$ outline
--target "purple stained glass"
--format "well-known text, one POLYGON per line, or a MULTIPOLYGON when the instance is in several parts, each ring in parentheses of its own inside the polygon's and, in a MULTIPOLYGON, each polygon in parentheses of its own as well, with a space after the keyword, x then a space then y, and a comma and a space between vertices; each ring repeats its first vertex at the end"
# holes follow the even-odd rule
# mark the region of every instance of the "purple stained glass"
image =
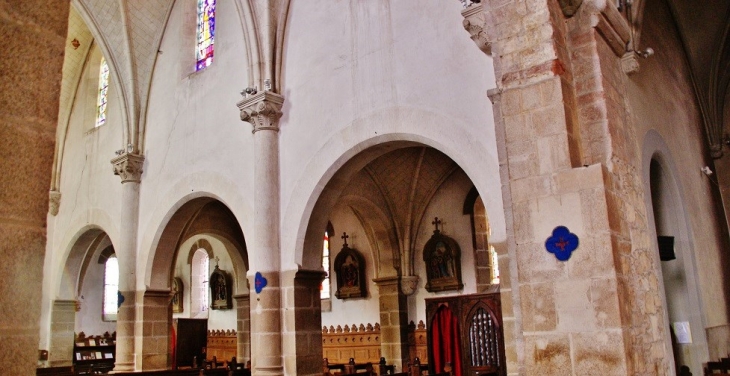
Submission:
POLYGON ((215 0, 198 0, 197 27, 196 63, 196 71, 210 66, 213 60, 214 48, 215 22, 215 8, 216 4, 215 0))

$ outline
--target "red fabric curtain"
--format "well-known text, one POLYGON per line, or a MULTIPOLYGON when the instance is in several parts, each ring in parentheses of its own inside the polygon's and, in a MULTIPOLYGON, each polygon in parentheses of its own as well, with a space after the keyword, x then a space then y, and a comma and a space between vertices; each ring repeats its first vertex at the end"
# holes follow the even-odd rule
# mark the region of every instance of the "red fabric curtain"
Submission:
POLYGON ((444 367, 447 362, 451 363, 454 376, 462 376, 461 351, 461 342, 459 336, 459 326, 458 321, 448 306, 444 305, 437 309, 431 324, 432 336, 431 335, 433 356, 433 369, 435 373, 444 372, 444 367))

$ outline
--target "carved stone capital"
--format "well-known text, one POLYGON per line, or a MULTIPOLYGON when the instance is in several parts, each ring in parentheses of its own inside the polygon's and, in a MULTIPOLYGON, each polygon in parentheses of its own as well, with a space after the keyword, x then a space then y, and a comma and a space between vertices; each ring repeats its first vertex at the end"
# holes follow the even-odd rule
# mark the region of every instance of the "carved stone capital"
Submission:
POLYGON ((113 167, 114 174, 120 176, 122 180, 122 183, 133 182, 141 183, 141 177, 143 170, 144 156, 136 154, 127 153, 111 160, 113 167))
POLYGON ((282 114, 281 110, 284 101, 284 97, 270 91, 263 91, 259 93, 246 98, 237 103, 240 113, 241 120, 252 124, 253 128, 252 133, 263 130, 279 131, 278 121, 282 114))
POLYGON ((462 16, 464 17, 463 26, 477 46, 481 51, 491 56, 491 43, 488 39, 485 28, 486 22, 486 17, 484 13, 484 9, 482 4, 473 4, 461 11, 462 16))
POLYGON ((61 193, 57 190, 53 190, 49 191, 49 212, 52 216, 56 216, 58 214, 60 206, 61 197, 61 193))
POLYGON ((622 71, 627 74, 630 74, 638 72, 640 67, 638 56, 635 51, 630 51, 626 53, 621 57, 621 63, 622 71))

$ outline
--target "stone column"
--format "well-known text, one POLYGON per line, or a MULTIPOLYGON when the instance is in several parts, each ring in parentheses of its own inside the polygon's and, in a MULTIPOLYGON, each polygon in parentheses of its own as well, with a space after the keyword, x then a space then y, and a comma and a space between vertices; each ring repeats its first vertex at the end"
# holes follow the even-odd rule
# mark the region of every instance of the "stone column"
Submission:
POLYGON ((115 371, 134 371, 136 362, 134 336, 135 331, 136 281, 136 264, 138 216, 139 208, 139 192, 144 156, 127 153, 112 160, 115 175, 119 175, 122 180, 121 218, 119 243, 115 250, 119 265, 119 287, 120 299, 123 299, 117 314, 117 335, 115 371))
POLYGON ((250 272, 260 277, 251 281, 252 290, 251 311, 252 372, 256 375, 283 375, 281 321, 280 248, 279 219, 279 158, 278 121, 282 114, 283 97, 270 91, 264 91, 248 97, 238 103, 242 120, 252 124, 254 137, 254 229, 252 245, 249 249, 250 272), (260 292, 255 291, 257 286, 261 287, 260 292))
POLYGON ((137 299, 140 303, 137 308, 141 325, 136 326, 135 335, 137 346, 135 346, 137 359, 139 359, 140 367, 143 371, 165 370, 171 367, 169 354, 170 334, 172 311, 171 302, 172 295, 169 290, 148 290, 140 293, 137 299))
POLYGON ((7 36, 0 58, 3 63, 0 84, 0 137, 7 143, 0 153, 2 204, 0 208, 0 291, 0 362, 3 366, 2 373, 10 375, 34 375, 38 359, 42 284, 46 243, 48 196, 51 178, 65 42, 70 1, 27 0, 21 4, 4 2, 0 10, 0 33, 7 36))
POLYGON ((49 366, 53 367, 58 366, 67 366, 72 364, 72 358, 68 355, 73 354, 75 322, 77 302, 76 300, 53 300, 51 319, 51 333, 49 355, 49 366))
POLYGON ((409 363, 408 337, 407 328, 408 310, 406 296, 400 292, 400 279, 398 276, 373 279, 379 290, 379 298, 381 333, 381 356, 385 358, 388 364, 394 364, 396 368, 402 370, 404 365, 409 363))
POLYGON ((251 307, 250 300, 251 295, 247 294, 242 294, 233 296, 236 302, 237 318, 237 362, 244 363, 251 359, 251 342, 250 344, 251 332, 250 307, 251 307))
POLYGON ((282 273, 284 293, 284 309, 283 342, 286 374, 307 375, 321 375, 323 354, 322 347, 321 302, 319 287, 325 276, 323 271, 296 270, 282 273))

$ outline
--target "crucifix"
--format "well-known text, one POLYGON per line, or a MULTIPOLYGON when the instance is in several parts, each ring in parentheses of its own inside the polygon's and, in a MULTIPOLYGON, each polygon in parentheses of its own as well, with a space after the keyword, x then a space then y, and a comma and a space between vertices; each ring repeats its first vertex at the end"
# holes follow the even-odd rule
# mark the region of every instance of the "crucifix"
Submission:
POLYGON ((216 267, 220 266, 219 265, 219 261, 220 259, 216 256, 214 259, 216 263, 216 267))
POLYGON ((344 243, 344 245, 342 246, 346 247, 348 246, 347 239, 350 237, 345 233, 347 232, 343 232, 343 234, 341 238, 343 239, 344 243))
POLYGON ((433 222, 432 220, 432 224, 435 225, 435 232, 439 232, 439 225, 443 222, 437 218, 439 217, 435 217, 434 220, 433 222))

